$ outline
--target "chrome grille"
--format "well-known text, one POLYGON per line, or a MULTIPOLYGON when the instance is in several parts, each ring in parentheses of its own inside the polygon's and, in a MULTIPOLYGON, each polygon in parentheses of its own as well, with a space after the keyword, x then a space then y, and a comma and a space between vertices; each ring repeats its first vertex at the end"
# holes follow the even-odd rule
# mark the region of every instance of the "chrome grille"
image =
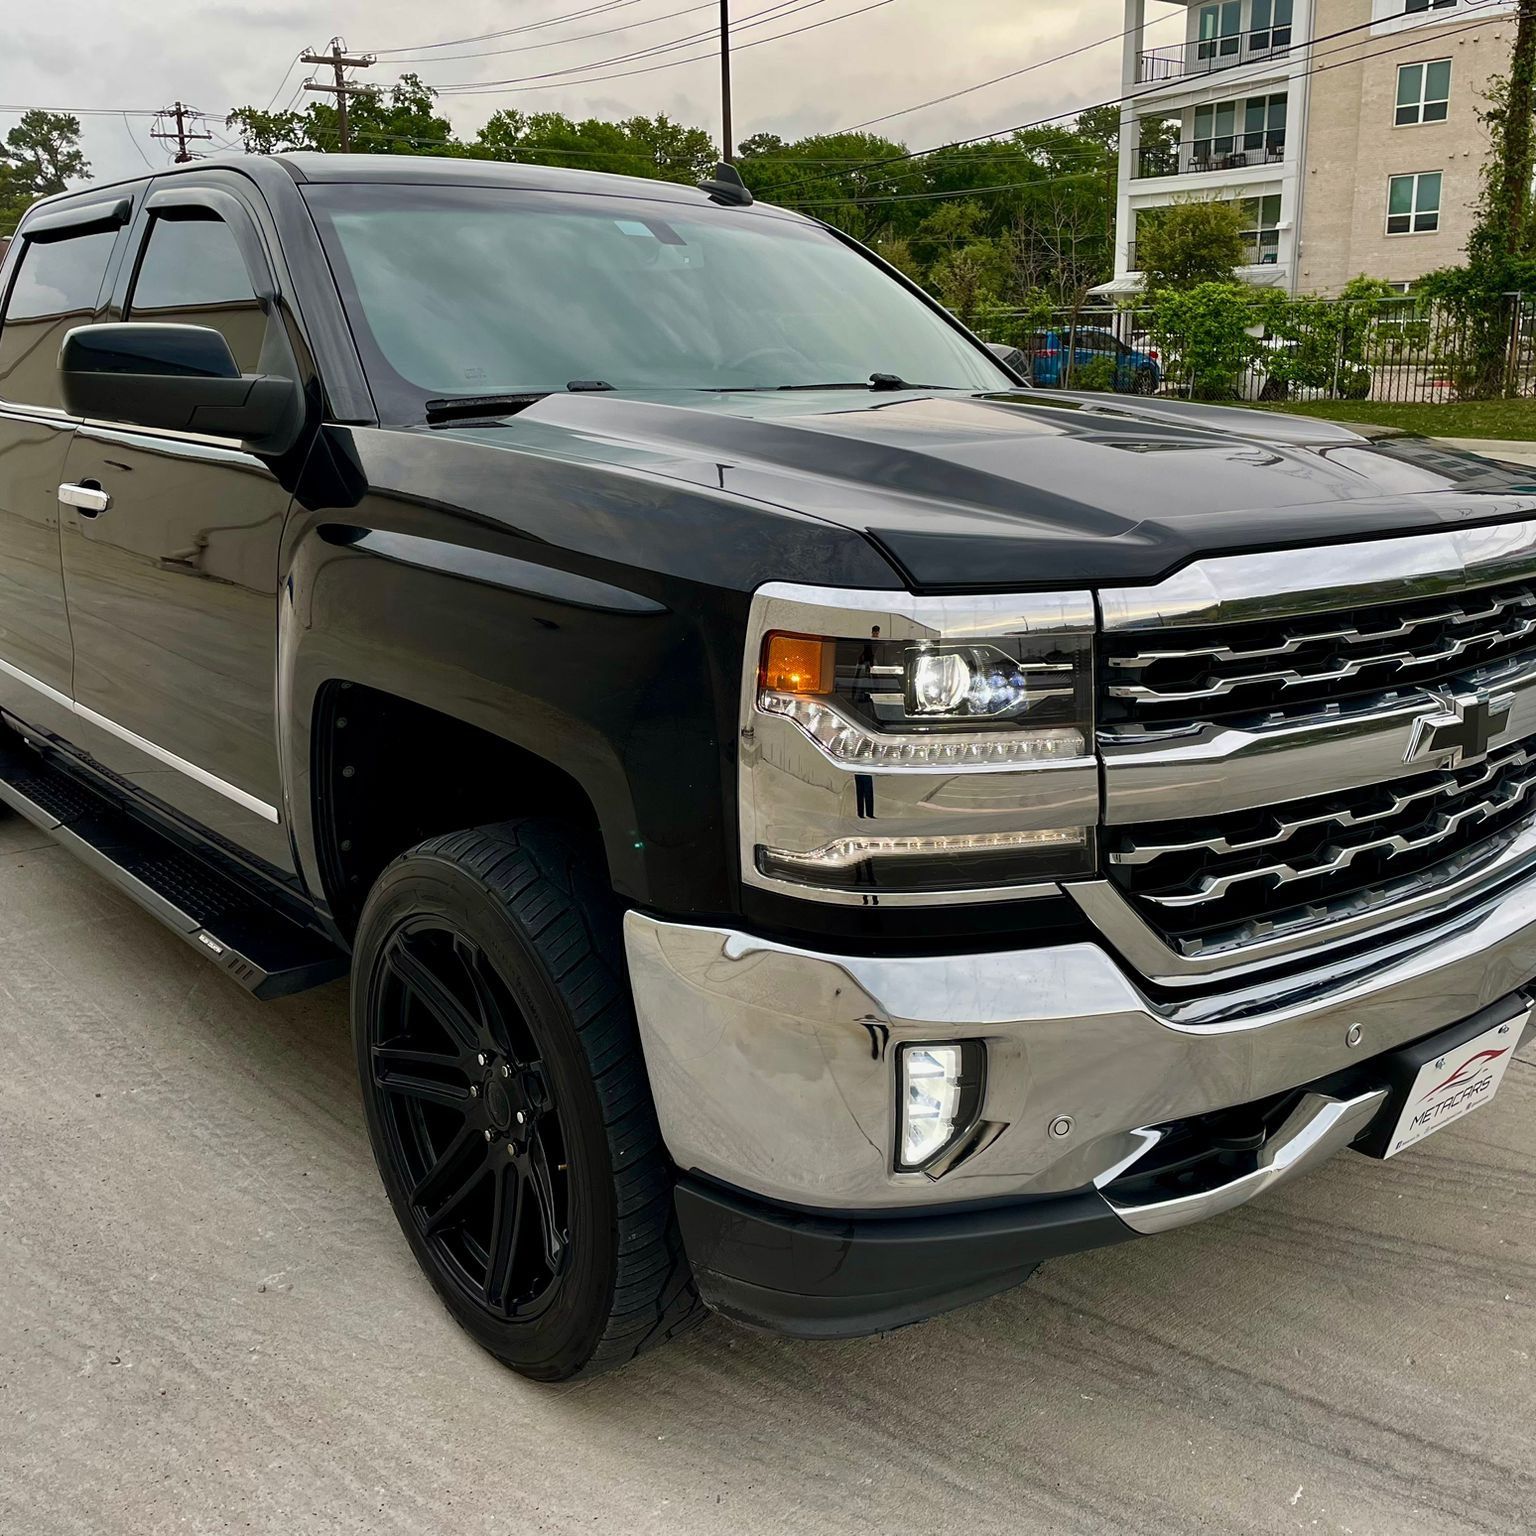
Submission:
POLYGON ((1488 664, 1536 656, 1536 584, 1522 581, 1462 593, 1359 608, 1348 614, 1233 624, 1220 627, 1112 633, 1104 641, 1105 724, 1175 731, 1203 723, 1250 715, 1298 715, 1367 695, 1379 697, 1407 687, 1422 687, 1488 664))
POLYGON ((1147 921, 1185 954, 1222 949, 1384 906, 1460 878, 1497 855, 1536 818, 1536 737, 1499 748, 1480 762, 1395 780, 1390 784, 1303 799, 1263 810, 1113 829, 1108 844, 1109 874, 1147 921))

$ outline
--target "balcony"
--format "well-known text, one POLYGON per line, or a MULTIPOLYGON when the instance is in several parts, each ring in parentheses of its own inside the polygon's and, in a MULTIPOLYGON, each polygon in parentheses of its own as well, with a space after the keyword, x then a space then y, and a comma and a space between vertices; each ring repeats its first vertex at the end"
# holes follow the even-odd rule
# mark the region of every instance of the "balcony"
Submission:
MULTIPOLYGON (((1251 232, 1245 237, 1246 248, 1240 265, 1246 267, 1273 266, 1279 263, 1279 239, 1280 233, 1278 229, 1263 229, 1251 232)), ((1137 242, 1131 241, 1128 246, 1126 271, 1137 272, 1141 270, 1138 258, 1137 242)))
POLYGON ((1237 66, 1287 58, 1291 51, 1291 28, 1271 28, 1140 52, 1137 62, 1137 81, 1145 85, 1208 75, 1237 66))
POLYGON ((1141 179, 1236 170, 1278 165, 1285 160, 1285 130, 1272 131, 1211 140, 1198 140, 1191 144, 1143 147, 1138 151, 1134 176, 1141 179))

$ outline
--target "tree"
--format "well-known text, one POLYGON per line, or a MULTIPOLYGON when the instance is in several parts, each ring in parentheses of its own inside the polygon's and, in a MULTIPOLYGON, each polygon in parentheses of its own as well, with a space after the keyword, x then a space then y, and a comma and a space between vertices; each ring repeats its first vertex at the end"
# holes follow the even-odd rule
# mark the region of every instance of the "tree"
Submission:
POLYGON ((38 198, 64 192, 70 182, 85 178, 91 169, 79 147, 80 123, 74 115, 29 109, 0 144, 0 233, 12 230, 28 205, 38 198))
POLYGON ((1233 200, 1192 199, 1138 214, 1136 230, 1136 266, 1142 271, 1145 289, 1149 294, 1162 289, 1188 287, 1198 284, 1230 282, 1248 252, 1245 237, 1246 218, 1239 202, 1233 200))
MULTIPOLYGON (((389 87, 365 87, 349 98, 349 134, 354 150, 365 153, 441 153, 457 148, 449 122, 433 110, 437 93, 413 74, 405 74, 389 87)), ((304 150, 334 152, 339 148, 339 118, 334 104, 313 101, 304 111, 269 113, 249 106, 235 109, 226 117, 226 125, 237 130, 247 153, 268 154, 304 150)))
POLYGON ((1536 291, 1536 211, 1531 190, 1536 173, 1536 144, 1533 140, 1533 114, 1536 110, 1536 0, 1521 0, 1510 77, 1493 83, 1482 118, 1490 132, 1490 152, 1485 163, 1482 199, 1464 265, 1438 269, 1423 276, 1417 290, 1438 303, 1458 324, 1449 362, 1459 397, 1470 399, 1497 397, 1515 388, 1509 357, 1518 301, 1514 295, 1536 291))
POLYGON ((1480 251, 1493 256, 1536 254, 1536 216, 1532 207, 1532 188, 1536 178, 1536 140, 1533 136, 1533 116, 1536 112, 1536 0, 1521 0, 1509 76, 1495 87, 1489 110, 1482 114, 1491 131, 1492 152, 1486 166, 1484 203, 1478 227, 1468 248, 1475 260, 1480 251))
POLYGON ((525 114, 510 109, 493 115, 463 152, 487 158, 584 169, 683 182, 698 182, 710 174, 716 162, 713 143, 703 129, 680 124, 662 114, 652 118, 638 116, 616 123, 591 118, 578 123, 558 113, 525 114))

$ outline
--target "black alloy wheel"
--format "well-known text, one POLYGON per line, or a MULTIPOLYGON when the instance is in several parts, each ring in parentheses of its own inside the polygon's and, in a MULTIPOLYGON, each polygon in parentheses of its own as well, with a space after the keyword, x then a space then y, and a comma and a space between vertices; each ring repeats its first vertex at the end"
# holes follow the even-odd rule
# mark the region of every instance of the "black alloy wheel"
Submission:
POLYGON ((353 1032, 370 1139, 395 1215, 425 1273, 455 1319, 496 1357, 533 1379, 560 1380, 618 1365, 702 1315, 672 1209, 673 1172, 662 1147, 624 975, 618 913, 610 893, 564 833, 542 822, 523 821, 447 834, 402 854, 378 877, 360 918, 353 959, 353 1032))
POLYGON ((569 1170, 559 1116, 544 1074, 541 1046, 505 984, 476 942, 443 917, 427 914, 397 927, 383 950, 376 1038, 370 1046, 372 1080, 391 1153, 410 1184, 410 1213, 439 1266, 470 1300, 509 1318, 531 1318, 547 1304, 562 1273, 570 1242, 569 1170))

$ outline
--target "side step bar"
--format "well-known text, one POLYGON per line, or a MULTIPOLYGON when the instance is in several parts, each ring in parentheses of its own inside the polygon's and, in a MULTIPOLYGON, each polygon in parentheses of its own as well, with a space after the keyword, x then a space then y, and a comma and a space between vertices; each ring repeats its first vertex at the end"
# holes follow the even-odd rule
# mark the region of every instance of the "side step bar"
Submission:
POLYGON ((344 974, 347 958, 323 936, 301 925, 255 891, 234 863, 194 853, 122 807, 107 794, 53 764, 10 730, 0 731, 0 799, 47 833, 261 999, 296 993, 344 974))

